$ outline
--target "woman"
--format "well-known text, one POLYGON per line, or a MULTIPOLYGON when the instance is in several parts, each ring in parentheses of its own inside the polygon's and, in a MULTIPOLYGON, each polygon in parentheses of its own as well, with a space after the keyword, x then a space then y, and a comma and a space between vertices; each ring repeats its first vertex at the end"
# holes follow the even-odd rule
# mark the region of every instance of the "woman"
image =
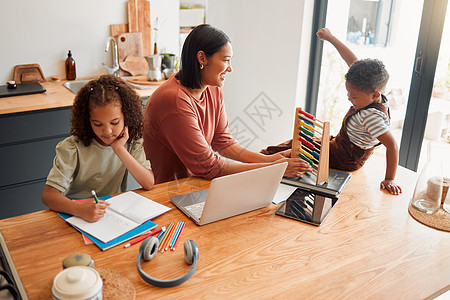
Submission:
POLYGON ((155 91, 147 103, 145 111, 143 137, 146 156, 150 160, 155 177, 155 183, 159 183, 190 176, 197 176, 209 179, 220 176, 239 172, 281 162, 288 161, 288 167, 285 176, 300 176, 298 172, 311 171, 310 165, 298 158, 290 158, 290 150, 270 155, 265 155, 251 151, 241 146, 230 134, 228 127, 228 121, 225 111, 221 88, 224 84, 227 74, 232 71, 231 60, 233 54, 231 44, 227 35, 221 31, 209 25, 204 24, 196 27, 187 37, 182 50, 180 71, 172 77, 155 91), (235 161, 227 161, 222 157, 230 158, 235 161))

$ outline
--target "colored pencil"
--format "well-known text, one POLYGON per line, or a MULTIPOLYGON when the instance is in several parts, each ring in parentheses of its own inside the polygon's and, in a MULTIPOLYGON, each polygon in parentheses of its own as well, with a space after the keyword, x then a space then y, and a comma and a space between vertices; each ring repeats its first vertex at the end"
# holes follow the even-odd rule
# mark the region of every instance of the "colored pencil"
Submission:
POLYGON ((170 222, 170 223, 167 228, 167 229, 161 237, 160 238, 159 243, 161 246, 163 242, 173 223, 174 222, 170 222))
POLYGON ((171 248, 176 237, 182 225, 182 222, 178 222, 178 226, 177 224, 176 228, 171 236, 170 242, 167 245, 165 249, 165 251, 171 248))
POLYGON ((181 228, 177 238, 172 249, 173 250, 175 250, 176 244, 177 244, 183 230, 184 230, 186 223, 183 223, 183 224, 182 228, 181 228))
POLYGON ((167 230, 167 234, 166 235, 162 241, 159 246, 159 250, 160 250, 162 254, 164 251, 165 245, 173 229, 173 227, 176 225, 172 225, 174 226, 171 226, 171 228, 167 230))
POLYGON ((172 250, 173 248, 174 242, 175 242, 177 238, 181 228, 182 227, 184 222, 179 222, 179 226, 178 224, 177 229, 173 237, 169 246, 172 250))
POLYGON ((174 250, 175 244, 178 239, 182 229, 185 225, 185 222, 181 222, 181 225, 178 231, 178 232, 174 238, 173 242, 171 246, 171 250, 174 250))
POLYGON ((164 229, 158 234, 157 238, 159 241, 159 239, 164 233, 166 229, 167 228, 163 227, 164 229))
POLYGON ((170 230, 170 231, 166 237, 166 238, 161 248, 161 251, 162 253, 167 250, 167 246, 169 243, 174 233, 176 228, 175 224, 173 224, 173 225, 170 230))
POLYGON ((176 231, 179 225, 179 222, 176 226, 175 223, 168 237, 165 242, 162 250, 163 252, 166 251, 171 242, 176 231))
POLYGON ((127 248, 131 246, 144 240, 149 237, 159 233, 160 232, 166 228, 164 227, 161 228, 155 231, 145 235, 135 240, 130 242, 125 245, 124 244, 124 248, 127 248))

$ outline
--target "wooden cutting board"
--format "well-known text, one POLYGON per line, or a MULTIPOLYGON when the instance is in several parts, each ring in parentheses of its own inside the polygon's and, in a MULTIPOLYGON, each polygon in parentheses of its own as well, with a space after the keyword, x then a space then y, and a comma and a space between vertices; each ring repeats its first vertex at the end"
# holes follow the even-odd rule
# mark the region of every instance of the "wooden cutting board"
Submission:
POLYGON ((46 82, 46 80, 42 71, 39 64, 27 64, 23 65, 17 65, 14 67, 13 80, 18 84, 24 82, 37 81, 42 82, 46 82))
POLYGON ((118 36, 118 53, 119 63, 124 61, 128 56, 143 57, 142 38, 142 34, 139 32, 134 32, 132 33, 123 33, 118 36))
POLYGON ((149 68, 148 63, 144 57, 140 57, 128 56, 123 62, 119 62, 120 68, 129 73, 133 76, 142 75, 148 76, 147 75, 149 68))
POLYGON ((142 75, 133 77, 127 79, 129 82, 141 85, 160 85, 168 80, 155 81, 151 81, 147 80, 147 75, 142 75))
POLYGON ((143 56, 151 55, 151 35, 150 12, 150 2, 146 0, 131 0, 127 2, 128 12, 128 28, 129 32, 141 32, 142 36, 143 56))
POLYGON ((118 36, 123 33, 129 32, 128 28, 128 24, 113 24, 115 25, 110 25, 110 28, 111 36, 115 38, 117 42, 117 40, 118 36))

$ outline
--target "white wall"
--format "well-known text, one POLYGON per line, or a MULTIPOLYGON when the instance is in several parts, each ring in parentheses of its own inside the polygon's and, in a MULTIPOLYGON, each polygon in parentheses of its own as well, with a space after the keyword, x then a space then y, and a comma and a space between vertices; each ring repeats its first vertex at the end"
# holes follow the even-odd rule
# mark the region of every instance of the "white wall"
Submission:
POLYGON ((292 138, 294 113, 295 105, 304 105, 310 42, 310 37, 312 18, 312 1, 269 0, 265 1, 253 0, 208 0, 206 19, 208 23, 224 31, 231 38, 234 55, 232 61, 233 72, 227 76, 227 80, 223 89, 228 117, 230 122, 230 129, 235 138, 243 145, 254 150, 259 150, 270 144, 275 144, 292 138))
MULTIPOLYGON (((234 51, 233 65, 234 71, 228 77, 224 89, 227 111, 234 136, 244 145, 254 150, 258 150, 270 144, 278 143, 291 138, 295 105, 304 105, 309 51, 313 1, 269 0, 265 1, 253 0, 207 0, 207 22, 225 31, 231 38, 234 51)), ((77 66, 77 78, 107 73, 101 63, 111 64, 111 54, 105 52, 106 37, 110 34, 108 25, 127 23, 127 0, 80 0, 76 1, 48 0, 17 0, 8 2, 2 1, 0 5, 0 84, 12 79, 14 66, 20 64, 39 63, 46 77, 57 76, 64 77, 64 63, 68 48, 72 50, 77 66)), ((151 17, 153 26, 157 15, 159 22, 159 32, 158 47, 160 51, 179 53, 179 0, 151 0, 151 17)))
MULTIPOLYGON (((180 55, 179 36, 179 12, 180 0, 149 0, 151 7, 151 23, 153 27, 155 25, 156 17, 158 17, 158 25, 159 29, 158 38, 158 53, 173 53, 178 56, 180 55)), ((152 40, 154 36, 152 31, 152 40)))
MULTIPOLYGON (((80 0, 74 1, 52 0, 17 0, 13 1, 0 1, 0 85, 4 85, 6 80, 13 80, 13 69, 15 65, 23 64, 38 63, 43 71, 45 77, 58 76, 65 77, 64 64, 69 48, 72 52, 76 63, 77 78, 95 75, 106 74, 106 70, 102 67, 102 63, 111 64, 111 53, 105 53, 106 39, 110 32, 109 25, 127 23, 127 0, 80 0)), ((157 15, 161 23, 158 44, 158 48, 170 52, 178 53, 179 45, 179 0, 150 0, 152 26, 157 15)))

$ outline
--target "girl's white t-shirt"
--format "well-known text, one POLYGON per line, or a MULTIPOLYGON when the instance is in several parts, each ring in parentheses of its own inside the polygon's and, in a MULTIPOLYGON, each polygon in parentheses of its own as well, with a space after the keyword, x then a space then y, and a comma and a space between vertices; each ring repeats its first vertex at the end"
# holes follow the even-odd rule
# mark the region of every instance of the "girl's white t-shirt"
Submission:
MULTIPOLYGON (((79 199, 92 198, 91 190, 95 190, 98 196, 110 195, 120 193, 126 190, 128 172, 121 161, 110 146, 104 146, 99 144, 94 138, 90 146, 84 146, 82 142, 77 142, 76 136, 70 136, 56 145, 56 155, 53 162, 53 166, 48 175, 46 184, 55 188, 62 192, 65 196, 71 199, 79 199)), ((149 169, 151 168, 150 163, 146 158, 141 139, 126 144, 125 146, 128 151, 140 164, 149 169)))

